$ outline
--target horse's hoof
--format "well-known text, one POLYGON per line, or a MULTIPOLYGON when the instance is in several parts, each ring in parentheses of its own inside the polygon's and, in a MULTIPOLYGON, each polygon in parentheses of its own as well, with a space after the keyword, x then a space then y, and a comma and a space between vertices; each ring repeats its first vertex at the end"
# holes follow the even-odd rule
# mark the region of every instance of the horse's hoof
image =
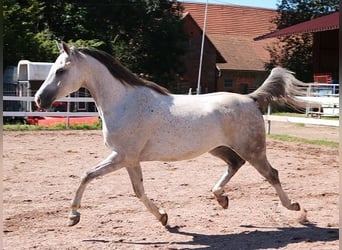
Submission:
POLYGON ((227 209, 229 204, 229 201, 228 196, 221 196, 217 198, 218 203, 223 207, 221 208, 227 209))
POLYGON ((300 206, 299 203, 295 202, 292 202, 289 208, 290 210, 299 211, 300 210, 300 206))
POLYGON ((164 214, 163 212, 159 220, 163 226, 166 226, 168 221, 168 217, 167 213, 164 212, 164 214))
POLYGON ((69 214, 69 219, 68 226, 73 226, 77 224, 78 222, 79 224, 80 218, 80 213, 78 212, 71 212, 70 216, 69 214))

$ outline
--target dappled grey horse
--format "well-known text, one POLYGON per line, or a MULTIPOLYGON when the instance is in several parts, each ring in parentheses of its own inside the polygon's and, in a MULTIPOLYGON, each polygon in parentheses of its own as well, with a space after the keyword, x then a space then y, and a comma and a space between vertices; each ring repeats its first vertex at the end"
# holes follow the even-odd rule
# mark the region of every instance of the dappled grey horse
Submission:
POLYGON ((279 67, 272 70, 269 76, 259 88, 251 94, 243 95, 232 93, 216 93, 201 95, 174 95, 155 83, 141 79, 124 67, 114 58, 105 52, 88 48, 73 48, 62 42, 60 46, 61 53, 52 67, 47 78, 35 95, 36 104, 41 108, 47 108, 57 99, 65 96, 83 87, 89 90, 96 103, 99 114, 102 120, 104 143, 111 150, 111 154, 104 160, 83 175, 81 181, 71 205, 71 212, 69 218, 69 226, 77 224, 80 219, 79 210, 82 196, 88 183, 95 178, 123 168, 127 170, 131 180, 135 194, 147 208, 163 225, 167 225, 168 215, 156 206, 153 201, 148 198, 144 190, 142 172, 140 162, 147 161, 175 161, 193 158, 207 152, 221 159, 229 166, 212 190, 219 204, 224 208, 228 208, 228 198, 224 191, 224 187, 243 164, 247 161, 261 173, 275 189, 283 206, 291 210, 300 210, 299 203, 291 201, 283 190, 280 183, 277 170, 272 167, 266 157, 265 126, 262 114, 259 109, 273 101, 281 101, 297 107, 303 107, 304 103, 295 99, 295 95, 302 95, 301 87, 306 85, 294 77, 291 72, 279 67))

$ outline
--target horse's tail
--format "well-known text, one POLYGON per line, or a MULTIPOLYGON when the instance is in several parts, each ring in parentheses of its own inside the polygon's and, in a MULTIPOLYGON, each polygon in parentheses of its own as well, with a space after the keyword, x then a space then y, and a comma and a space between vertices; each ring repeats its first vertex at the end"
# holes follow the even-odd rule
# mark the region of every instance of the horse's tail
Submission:
POLYGON ((285 69, 280 67, 275 67, 277 68, 272 69, 271 73, 261 86, 257 90, 247 95, 250 97, 261 107, 266 107, 270 102, 285 103, 292 107, 299 109, 303 109, 307 106, 308 102, 301 100, 303 99, 296 98, 296 96, 306 96, 306 90, 309 84, 301 82, 293 76, 294 73, 285 69))

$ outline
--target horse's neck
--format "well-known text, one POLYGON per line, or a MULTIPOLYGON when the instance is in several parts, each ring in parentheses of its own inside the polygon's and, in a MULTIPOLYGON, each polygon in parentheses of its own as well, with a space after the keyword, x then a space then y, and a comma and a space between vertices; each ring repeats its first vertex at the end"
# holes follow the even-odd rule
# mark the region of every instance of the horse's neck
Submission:
POLYGON ((107 69, 101 64, 97 63, 92 65, 92 68, 88 72, 88 80, 84 83, 84 87, 89 90, 90 94, 94 99, 98 110, 100 115, 103 116, 104 113, 109 111, 109 110, 115 103, 119 103, 127 95, 130 90, 125 86, 118 80, 113 77, 107 69))
POLYGON ((87 79, 84 83, 83 87, 87 88, 94 99, 100 116, 105 120, 116 115, 115 112, 127 107, 127 103, 130 106, 148 105, 148 102, 157 103, 159 98, 166 97, 158 93, 154 90, 150 88, 142 86, 129 86, 128 84, 124 84, 114 77, 105 66, 94 59, 90 57, 85 69, 84 69, 87 79))

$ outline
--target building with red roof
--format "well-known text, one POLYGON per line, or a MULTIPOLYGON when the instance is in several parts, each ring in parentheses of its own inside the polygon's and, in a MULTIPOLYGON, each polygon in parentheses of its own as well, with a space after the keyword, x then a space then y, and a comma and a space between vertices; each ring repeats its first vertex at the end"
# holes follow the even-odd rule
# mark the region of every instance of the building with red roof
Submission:
MULTIPOLYGON (((265 68, 265 64, 269 61, 269 54, 266 48, 275 40, 271 39, 259 41, 253 40, 256 36, 267 33, 275 29, 275 25, 270 21, 277 16, 276 10, 234 5, 208 4, 205 42, 201 80, 201 93, 220 91, 226 91, 244 93, 250 92, 259 86, 263 81, 267 75, 265 68)), ((185 89, 191 88, 195 90, 197 86, 199 64, 205 9, 205 4, 197 3, 182 3, 184 10, 184 24, 185 30, 189 38, 189 52, 185 57, 185 62, 187 69, 179 86, 183 93, 185 89)))

